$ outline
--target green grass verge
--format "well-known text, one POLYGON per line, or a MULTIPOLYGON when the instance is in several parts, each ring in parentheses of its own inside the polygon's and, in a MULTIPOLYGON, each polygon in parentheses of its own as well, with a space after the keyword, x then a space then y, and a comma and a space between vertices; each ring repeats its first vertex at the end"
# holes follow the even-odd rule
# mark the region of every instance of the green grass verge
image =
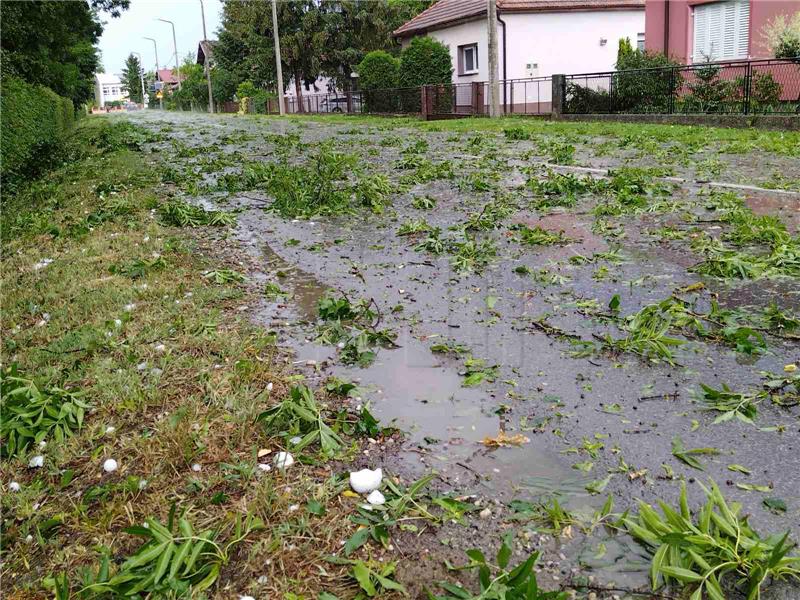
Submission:
MULTIPOLYGON (((5 202, 2 252, 3 322, 2 534, 4 587, 13 596, 41 596, 45 585, 59 588, 59 597, 112 597, 139 584, 157 595, 198 589, 209 573, 214 573, 207 596, 283 597, 283 592, 353 589, 349 566, 324 563, 324 557, 338 551, 356 527, 345 517, 359 500, 341 494, 348 484, 325 465, 319 450, 309 446, 285 474, 258 468, 287 446, 286 433, 266 430, 256 416, 288 395, 287 372, 272 334, 250 325, 239 307, 253 301, 250 287, 238 278, 206 277, 205 271, 225 272, 219 252, 208 252, 215 260, 202 259, 203 244, 214 244, 209 228, 183 229, 162 224, 157 170, 137 148, 148 139, 141 131, 100 117, 84 120, 69 143, 72 161, 5 202), (194 542, 202 556, 194 571, 184 570, 189 554, 176 563, 183 542, 182 531, 213 532, 214 545, 194 542), (47 422, 23 413, 34 403, 56 409, 47 422), (143 556, 157 546, 172 557, 151 565, 143 556), (164 527, 165 545, 140 527, 164 527), (64 404, 83 407, 69 419, 58 413, 64 404), (9 428, 15 423, 19 444, 8 446, 9 428), (116 460, 118 469, 106 473, 104 463, 116 460), (121 572, 137 579, 112 583, 121 572), (39 455, 42 467, 28 466, 39 455), (103 564, 110 574, 103 583, 103 564), (162 569, 161 577, 145 580, 162 569)), ((357 451, 360 441, 338 430, 345 440, 336 457, 345 460, 357 451)), ((335 401, 322 392, 318 400, 324 408, 335 401)))

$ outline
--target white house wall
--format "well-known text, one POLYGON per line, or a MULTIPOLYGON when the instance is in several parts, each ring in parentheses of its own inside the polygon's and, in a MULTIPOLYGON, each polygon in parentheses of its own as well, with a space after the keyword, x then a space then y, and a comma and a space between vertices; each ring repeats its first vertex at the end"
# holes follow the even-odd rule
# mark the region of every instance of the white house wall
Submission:
MULTIPOLYGON (((507 28, 506 57, 506 77, 512 79, 547 76, 558 73, 566 74, 613 70, 616 59, 619 39, 627 37, 635 48, 638 34, 645 32, 645 14, 643 10, 609 10, 599 11, 548 13, 505 13, 500 15, 507 28), (537 65, 536 69, 528 69, 528 64, 537 65), (602 46, 601 39, 607 40, 602 46)), ((486 19, 479 19, 438 30, 431 31, 429 35, 449 47, 454 68, 453 83, 464 83, 488 80, 488 49, 486 19), (458 75, 458 46, 477 43, 479 69, 475 75, 458 75)), ((503 79, 503 27, 498 25, 499 61, 499 76, 503 79)), ((406 38, 403 45, 407 45, 410 40, 406 38)))
POLYGON ((429 35, 441 42, 449 48, 454 69, 453 82, 458 83, 467 83, 488 80, 488 51, 487 28, 485 20, 478 20, 457 25, 444 29, 432 31, 429 35), (473 44, 478 44, 478 72, 470 75, 458 75, 458 46, 473 44))
MULTIPOLYGON (((544 76, 561 73, 566 74, 613 70, 616 61, 619 39, 628 37, 635 49, 638 34, 645 32, 645 14, 643 10, 608 10, 604 11, 548 13, 507 13, 500 16, 506 22, 508 36, 506 54, 508 79, 544 76), (538 68, 532 71, 527 70, 527 64, 537 64, 538 68), (602 46, 601 39, 607 40, 602 46)), ((499 71, 502 78, 502 63, 499 71)), ((500 51, 502 62, 502 47, 500 51)))

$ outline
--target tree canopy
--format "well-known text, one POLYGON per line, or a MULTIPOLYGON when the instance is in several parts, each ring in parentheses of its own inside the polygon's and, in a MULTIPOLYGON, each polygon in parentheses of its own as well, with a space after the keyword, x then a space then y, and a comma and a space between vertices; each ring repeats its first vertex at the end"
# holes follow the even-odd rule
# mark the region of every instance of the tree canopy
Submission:
MULTIPOLYGON (((332 77, 340 88, 347 89, 350 74, 371 50, 384 50, 397 53, 400 48, 390 33, 406 21, 432 4, 432 0, 378 0, 367 2, 359 0, 299 0, 295 2, 282 2, 278 4, 278 16, 283 68, 284 88, 292 78, 299 89, 303 82, 313 82, 320 75, 332 77)), ((257 0, 225 0, 223 4, 223 21, 214 55, 218 65, 233 74, 240 81, 251 80, 257 87, 277 89, 270 3, 257 0)))
POLYGON ((131 54, 127 57, 122 73, 121 82, 123 87, 128 93, 131 101, 139 103, 143 102, 141 80, 143 72, 139 59, 135 55, 131 54))
POLYGON ((96 45, 103 30, 97 11, 104 11, 116 18, 129 6, 130 0, 81 0, 66 2, 54 2, 31 0, 23 2, 0 2, 0 13, 3 29, 0 41, 2 69, 3 74, 17 76, 30 83, 47 86, 58 94, 70 98, 77 105, 85 102, 93 96, 93 78, 99 64, 100 56, 96 45))

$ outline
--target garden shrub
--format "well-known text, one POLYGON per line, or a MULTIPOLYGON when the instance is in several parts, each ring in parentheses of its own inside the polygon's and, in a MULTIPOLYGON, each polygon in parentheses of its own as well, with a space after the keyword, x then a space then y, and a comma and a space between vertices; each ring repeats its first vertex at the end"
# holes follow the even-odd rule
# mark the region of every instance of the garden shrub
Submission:
POLYGON ((359 84, 362 90, 365 107, 368 112, 390 112, 398 109, 395 94, 389 90, 397 87, 400 64, 399 60, 387 52, 379 50, 367 54, 356 69, 359 75, 359 84))
POLYGON ((640 113, 665 113, 669 111, 670 99, 681 85, 682 79, 679 71, 668 70, 663 68, 680 65, 662 53, 633 49, 628 38, 620 39, 617 59, 615 67, 618 72, 614 77, 613 86, 613 100, 615 112, 640 113), (633 73, 623 72, 633 69, 640 70, 633 73), (643 69, 660 69, 652 71, 640 71, 643 69))
POLYGON ((727 79, 719 77, 722 70, 721 65, 709 63, 698 68, 693 71, 693 81, 688 82, 689 94, 683 98, 677 111, 682 112, 713 113, 721 113, 738 112, 741 108, 741 102, 743 90, 743 78, 727 79))
POLYGON ((781 103, 782 87, 780 83, 775 80, 772 72, 756 73, 752 76, 750 98, 752 112, 770 112, 779 108, 781 103))
MULTIPOLYGON (((435 84, 451 84, 453 71, 452 60, 448 48, 437 40, 426 36, 413 38, 409 46, 404 49, 401 54, 398 81, 399 87, 417 88, 424 85, 435 84)), ((420 109, 420 94, 403 94, 404 110, 417 113, 420 109)), ((444 103, 450 104, 441 99, 441 93, 438 98, 444 103)))
POLYGON ((47 87, 31 85, 15 77, 5 76, 0 93, 0 104, 2 112, 2 126, 0 130, 0 149, 2 153, 2 166, 0 172, 4 183, 10 183, 32 174, 36 167, 41 167, 60 146, 66 134, 74 123, 75 116, 72 100, 61 97, 47 87))
POLYGON ((607 90, 599 89, 594 89, 571 82, 566 85, 565 102, 565 111, 568 113, 581 114, 606 113, 610 111, 610 98, 607 90))
POLYGON ((449 84, 452 80, 453 69, 451 57, 448 48, 439 41, 429 37, 414 37, 407 48, 403 50, 401 54, 398 80, 400 87, 416 87, 428 84, 449 84))
POLYGON ((240 103, 240 113, 254 112, 255 113, 267 113, 269 99, 277 97, 266 90, 257 88, 251 81, 247 80, 239 84, 236 91, 236 95, 240 103))

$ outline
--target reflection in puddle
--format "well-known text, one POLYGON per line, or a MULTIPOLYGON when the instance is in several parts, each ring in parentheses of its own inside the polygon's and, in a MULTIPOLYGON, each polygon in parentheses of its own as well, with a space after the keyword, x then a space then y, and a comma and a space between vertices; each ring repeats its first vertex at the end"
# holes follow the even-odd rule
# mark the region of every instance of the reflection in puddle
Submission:
POLYGON ((479 389, 462 387, 462 378, 452 367, 445 364, 417 339, 402 331, 398 340, 401 348, 393 351, 381 350, 375 363, 366 369, 335 367, 336 376, 354 380, 359 379, 367 390, 372 382, 381 382, 372 399, 371 410, 383 424, 392 424, 407 432, 410 443, 425 449, 433 467, 445 471, 458 465, 480 475, 489 488, 507 491, 529 475, 550 478, 558 485, 572 475, 554 458, 537 447, 534 440, 519 447, 489 449, 482 444, 483 438, 496 436, 503 425, 500 416, 492 412, 486 394, 479 389))
POLYGON ((299 316, 308 321, 316 321, 318 314, 318 302, 329 288, 308 273, 299 269, 285 260, 272 249, 267 243, 262 248, 269 281, 278 282, 281 288, 292 293, 291 305, 294 306, 299 316))

